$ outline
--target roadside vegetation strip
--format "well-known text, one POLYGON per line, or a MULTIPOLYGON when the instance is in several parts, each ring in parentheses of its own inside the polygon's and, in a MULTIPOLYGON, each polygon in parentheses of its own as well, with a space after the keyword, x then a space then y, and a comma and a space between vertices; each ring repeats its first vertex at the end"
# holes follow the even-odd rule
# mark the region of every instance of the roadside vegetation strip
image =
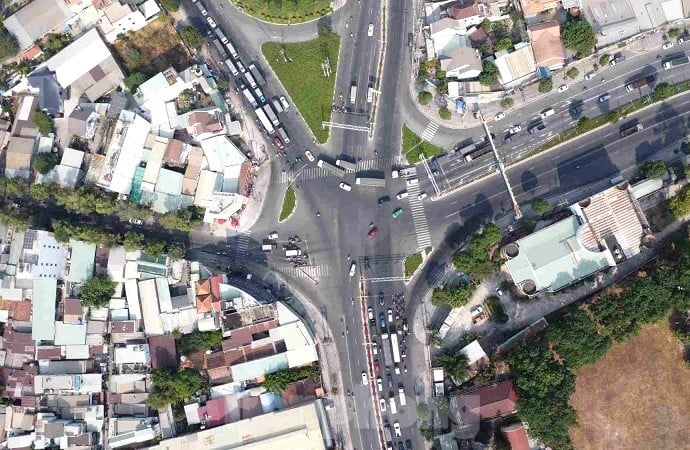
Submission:
POLYGON ((422 263, 422 257, 421 253, 416 253, 406 257, 404 263, 405 277, 411 277, 416 271, 422 263))
POLYGON ((407 125, 403 125, 402 134, 402 140, 403 154, 411 165, 421 162, 421 155, 428 159, 443 152, 443 149, 427 142, 413 132, 407 125))
POLYGON ((307 22, 329 14, 331 11, 331 0, 297 0, 285 1, 263 0, 233 0, 236 6, 240 7, 247 14, 268 22, 285 24, 289 23, 292 24, 307 22))
POLYGON ((284 221, 293 213, 296 206, 296 194, 295 189, 291 186, 289 186, 286 191, 283 202, 279 219, 280 223, 284 221))
POLYGON ((329 135, 329 130, 322 127, 322 121, 330 121, 338 61, 338 56, 340 37, 329 30, 322 30, 318 38, 309 42, 292 44, 266 43, 262 45, 262 53, 268 62, 319 143, 325 143, 329 135), (330 67, 330 76, 324 76, 324 64, 327 60, 330 67))

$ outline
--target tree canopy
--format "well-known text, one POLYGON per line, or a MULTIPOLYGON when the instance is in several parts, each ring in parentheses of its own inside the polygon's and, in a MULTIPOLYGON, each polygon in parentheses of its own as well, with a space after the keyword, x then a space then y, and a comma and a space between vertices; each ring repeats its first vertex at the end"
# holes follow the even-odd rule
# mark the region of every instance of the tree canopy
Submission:
POLYGON ((592 52, 596 42, 596 33, 590 23, 583 19, 571 19, 561 29, 561 34, 563 45, 567 48, 576 51, 576 57, 581 58, 589 56, 592 52))
POLYGON ((179 371, 159 368, 153 370, 151 374, 152 389, 147 400, 148 405, 154 409, 159 409, 169 405, 176 405, 182 403, 184 400, 195 396, 197 392, 208 390, 208 382, 197 370, 189 368, 179 371))
POLYGON ((146 77, 143 73, 139 72, 134 72, 123 79, 126 89, 133 93, 134 93, 140 85, 146 81, 146 77))
POLYGON ((317 376, 319 374, 319 370, 317 366, 310 366, 307 367, 288 369, 268 374, 264 377, 263 387, 267 389, 269 392, 280 393, 293 382, 303 379, 317 376))
POLYGON ((640 169, 640 175, 644 178, 660 178, 664 176, 666 172, 666 163, 660 160, 658 161, 647 161, 640 169))
POLYGON ((168 12, 175 12, 179 10, 179 4, 178 0, 161 0, 160 5, 168 12))
POLYGON ((611 340, 606 336, 598 333, 594 324, 585 311, 577 308, 565 314, 560 314, 553 318, 549 318, 549 327, 547 333, 547 339, 553 344, 558 355, 564 358, 567 365, 575 369, 595 362, 605 355, 611 345, 611 340))
POLYGON ((111 280, 107 275, 96 275, 83 282, 80 288, 80 295, 81 303, 85 306, 98 308, 107 305, 110 300, 115 293, 115 289, 116 283, 111 280))
POLYGON ((657 84, 652 93, 652 100, 657 101, 662 101, 672 96, 677 93, 677 89, 674 85, 664 82, 657 84))
POLYGON ((468 364, 469 360, 465 354, 459 351, 459 349, 455 349, 440 355, 436 359, 436 364, 444 368, 445 373, 452 379, 455 384, 461 384, 469 378, 470 368, 468 364))
POLYGON ((490 253, 493 247, 500 243, 503 236, 501 230, 494 224, 488 224, 481 233, 475 235, 469 245, 468 249, 457 254, 453 259, 453 263, 457 269, 469 275, 473 282, 479 282, 496 272, 497 265, 490 257, 490 253))
POLYGON ((538 216, 542 216, 549 212, 551 208, 550 204, 545 200, 537 198, 532 201, 531 206, 532 211, 538 216))
POLYGON ((33 162, 34 167, 40 174, 45 174, 52 170, 59 162, 59 158, 57 154, 53 152, 43 152, 45 153, 40 153, 35 156, 33 162))
POLYGON ((204 36, 196 27, 192 26, 185 26, 181 31, 181 35, 183 39, 187 44, 187 45, 196 50, 200 50, 204 44, 204 36))
POLYGON ((3 24, 0 24, 0 59, 4 60, 15 55, 20 51, 17 39, 5 28, 3 24))
POLYGON ((430 92, 426 91, 421 91, 418 96, 418 100, 421 105, 424 106, 428 105, 433 100, 433 96, 430 92))
POLYGON ((177 345, 180 354, 187 355, 202 351, 210 350, 220 345, 222 338, 222 332, 219 330, 204 332, 195 329, 192 333, 183 335, 179 338, 177 345))
POLYGON ((690 185, 686 185, 673 197, 669 200, 669 208, 677 218, 679 218, 690 214, 690 185))
POLYGON ((540 78, 538 85, 538 92, 543 93, 547 93, 553 90, 553 81, 551 77, 540 78))
POLYGON ((482 64, 482 71, 478 77, 480 84, 485 85, 492 85, 498 81, 498 70, 497 66, 493 63, 485 60, 482 64))
POLYGON ((52 118, 42 111, 38 110, 34 112, 34 116, 33 120, 39 131, 42 135, 46 135, 50 134, 53 130, 54 126, 52 118))
POLYGON ((441 119, 446 120, 450 120, 452 117, 451 111, 446 107, 444 106, 442 107, 440 107, 438 112, 441 119))
POLYGON ((431 301, 433 305, 438 306, 448 305, 452 308, 463 306, 467 303, 472 293, 472 288, 468 285, 462 284, 452 289, 436 289, 433 291, 431 301))

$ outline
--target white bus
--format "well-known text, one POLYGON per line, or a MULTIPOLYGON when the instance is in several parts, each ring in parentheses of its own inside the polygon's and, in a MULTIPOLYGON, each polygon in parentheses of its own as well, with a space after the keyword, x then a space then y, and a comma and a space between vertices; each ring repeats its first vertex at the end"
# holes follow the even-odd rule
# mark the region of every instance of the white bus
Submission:
POLYGON ((269 134, 274 134, 275 130, 271 122, 266 115, 266 114, 262 109, 258 108, 255 111, 255 112, 261 123, 265 129, 269 134))
POLYGON ((339 159, 336 160, 336 165, 342 168, 351 172, 355 172, 356 170, 356 164, 355 164, 351 162, 339 159))
POLYGON ((390 341, 393 353, 393 359, 394 363, 400 363, 401 361, 398 341, 397 337, 398 337, 396 333, 391 333, 390 336, 390 341))

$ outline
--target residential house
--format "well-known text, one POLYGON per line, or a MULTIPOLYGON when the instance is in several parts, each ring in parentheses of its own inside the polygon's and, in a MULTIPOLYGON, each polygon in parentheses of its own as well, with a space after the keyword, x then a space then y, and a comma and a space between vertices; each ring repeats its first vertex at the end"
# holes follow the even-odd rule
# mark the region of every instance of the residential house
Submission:
POLYGON ((62 96, 62 89, 57 80, 55 72, 44 68, 33 72, 27 76, 27 80, 29 88, 29 93, 38 97, 38 103, 39 109, 49 116, 55 118, 63 116, 64 112, 62 96))
POLYGON ((525 18, 529 24, 538 23, 542 21, 542 17, 552 18, 552 15, 559 6, 560 2, 555 0, 521 0, 515 3, 522 11, 525 18))
POLYGON ((160 336, 150 336, 148 340, 151 358, 151 365, 152 369, 161 368, 175 369, 178 366, 175 340, 172 335, 162 335, 160 336))
POLYGON ((70 240, 71 253, 69 273, 66 280, 72 283, 81 283, 92 277, 94 273, 95 264, 94 259, 97 245, 80 241, 70 240))
POLYGON ((474 340, 459 351, 467 357, 467 363, 470 368, 470 377, 474 377, 482 368, 487 366, 490 362, 488 355, 486 354, 478 340, 474 340))
POLYGON ((134 5, 117 1, 113 1, 102 9, 103 15, 99 23, 99 28, 107 42, 113 43, 118 36, 131 31, 133 32, 142 28, 147 24, 147 20, 139 9, 134 5))
POLYGON ((57 282, 55 278, 42 278, 33 281, 33 285, 32 304, 33 308, 32 321, 32 339, 38 343, 54 341, 55 337, 56 296, 57 282))
POLYGON ((87 107, 79 106, 70 113, 67 123, 68 131, 69 136, 75 136, 89 140, 93 139, 99 122, 99 114, 95 111, 87 107))
POLYGON ((17 39, 20 50, 24 50, 32 46, 34 42, 40 39, 50 32, 58 31, 70 17, 70 12, 65 3, 61 0, 34 0, 3 21, 4 27, 17 39))
POLYGON ((495 53, 495 58, 494 63, 497 67, 499 72, 499 81, 505 89, 510 89, 518 86, 535 77, 537 68, 531 45, 523 42, 515 45, 512 52, 505 50, 495 53))
POLYGON ((5 154, 5 176, 8 178, 19 178, 28 179, 31 174, 32 161, 37 142, 35 138, 15 136, 11 138, 5 154))
POLYGON ((473 26, 478 25, 486 18, 490 15, 489 9, 486 5, 475 0, 461 2, 459 1, 445 5, 447 16, 458 21, 458 25, 466 30, 473 26))
POLYGON ((440 68, 445 71, 448 78, 465 79, 470 79, 478 77, 482 70, 482 63, 480 55, 478 51, 470 47, 463 47, 452 50, 447 54, 439 55, 440 68))
POLYGON ((57 165, 46 174, 36 174, 36 183, 56 183, 62 187, 71 188, 75 188, 83 176, 82 165, 85 158, 85 152, 68 147, 64 149, 60 164, 57 165))
POLYGON ((565 61, 565 51, 560 36, 560 27, 558 21, 552 21, 531 25, 527 28, 531 38, 531 44, 536 64, 540 68, 546 68, 550 70, 557 70, 563 68, 565 61))
POLYGON ((481 422, 509 416, 517 413, 517 404, 518 396, 512 380, 505 381, 486 386, 456 395, 450 397, 450 407, 454 422, 460 425, 475 425, 481 422))
POLYGON ((520 421, 512 424, 502 426, 501 430, 509 442, 511 450, 531 450, 532 447, 529 444, 526 430, 524 426, 520 421))
POLYGON ((637 255, 651 238, 650 229, 645 217, 632 193, 629 184, 625 183, 612 187, 570 206, 572 215, 503 247, 501 253, 507 259, 505 267, 521 293, 531 295, 543 291, 553 292, 599 271, 616 265, 620 262, 637 255))

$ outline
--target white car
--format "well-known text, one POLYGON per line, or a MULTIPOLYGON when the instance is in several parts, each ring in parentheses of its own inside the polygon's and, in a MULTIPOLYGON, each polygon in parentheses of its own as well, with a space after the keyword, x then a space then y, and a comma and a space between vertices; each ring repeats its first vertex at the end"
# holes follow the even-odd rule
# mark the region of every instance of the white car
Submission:
POLYGON ((418 195, 418 199, 420 200, 424 200, 423 199, 427 198, 428 194, 426 192, 422 192, 418 195))
POLYGON ((380 404, 380 408, 381 412, 385 412, 386 410, 386 402, 384 398, 380 398, 379 403, 380 404))
POLYGON ((290 106, 285 96, 281 96, 280 95, 279 100, 281 104, 285 110, 289 109, 289 105, 290 106))
POLYGON ((352 189, 351 185, 347 184, 349 183, 341 182, 339 185, 340 189, 344 190, 345 191, 351 191, 352 189))
POLYGON ((560 93, 564 92, 564 91, 568 90, 569 86, 566 84, 562 85, 556 90, 560 93))
POLYGON ((368 307, 367 311, 368 319, 370 320, 374 320, 374 316, 373 309, 372 307, 368 307))
POLYGON ((140 219, 129 219, 129 223, 137 225, 142 225, 143 223, 144 222, 140 219))
POLYGON ((396 196, 398 200, 401 200, 408 197, 409 193, 407 191, 403 191, 399 193, 398 192, 397 196, 396 196))
POLYGON ((673 47, 674 45, 674 43, 670 41, 666 43, 662 46, 663 51, 664 50, 669 49, 673 47))
POLYGON ((685 42, 687 40, 683 37, 679 37, 677 41, 678 44, 681 44, 685 42))
POLYGON ((268 237, 270 240, 274 240, 278 239, 279 235, 277 232, 273 232, 269 233, 268 237))
POLYGON ((218 26, 217 25, 214 20, 210 17, 207 17, 206 19, 209 25, 212 29, 214 29, 218 26))
POLYGON ((366 386, 368 383, 368 377, 366 372, 364 370, 362 373, 362 384, 366 386))
POLYGON ((350 277, 352 277, 355 275, 356 269, 356 262, 353 261, 350 267, 349 274, 350 277))
POLYGON ((310 162, 314 162, 315 160, 315 158, 310 150, 306 150, 305 153, 305 155, 310 162))
POLYGON ((372 353, 375 355, 379 354, 378 353, 378 346, 376 342, 372 342, 372 353))
POLYGON ((388 314, 388 322, 391 323, 393 322, 394 318, 392 309, 389 308, 387 312, 388 314))
POLYGON ((382 392, 383 390, 383 385, 381 376, 378 376, 376 379, 377 384, 377 388, 379 392, 382 392))
POLYGON ((597 75, 593 72, 590 72, 584 76, 584 80, 589 80, 595 77, 597 75))
POLYGON ((516 134, 522 130, 520 129, 522 129, 520 125, 515 125, 515 126, 509 129, 508 131, 512 136, 512 134, 516 134))
POLYGON ((368 26, 368 31, 367 33, 369 37, 372 37, 374 33, 374 26, 371 22, 368 26))
POLYGON ((401 429, 400 425, 398 421, 396 421, 393 426, 395 434, 395 437, 401 437, 401 429))
POLYGON ((207 16, 208 14, 207 10, 202 6, 200 10, 202 14, 202 16, 207 16))
POLYGON ((494 120, 497 121, 498 121, 504 118, 505 117, 505 113, 504 112, 500 112, 494 116, 494 120))

